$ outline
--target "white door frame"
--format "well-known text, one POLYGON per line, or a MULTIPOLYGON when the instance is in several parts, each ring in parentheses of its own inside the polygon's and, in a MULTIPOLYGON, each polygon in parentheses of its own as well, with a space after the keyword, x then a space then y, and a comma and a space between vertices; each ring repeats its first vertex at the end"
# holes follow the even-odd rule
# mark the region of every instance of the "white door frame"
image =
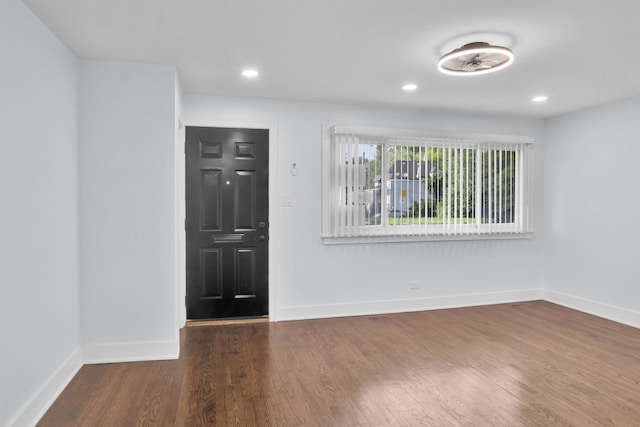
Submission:
POLYGON ((269 321, 277 321, 277 263, 278 252, 277 247, 279 223, 277 205, 278 195, 278 130, 277 123, 221 120, 185 120, 184 125, 180 130, 176 143, 176 162, 175 166, 176 198, 177 202, 176 211, 176 299, 177 327, 182 328, 186 321, 186 232, 185 228, 186 208, 185 185, 185 126, 193 126, 228 128, 263 129, 269 130, 269 223, 268 258, 268 293, 269 321))

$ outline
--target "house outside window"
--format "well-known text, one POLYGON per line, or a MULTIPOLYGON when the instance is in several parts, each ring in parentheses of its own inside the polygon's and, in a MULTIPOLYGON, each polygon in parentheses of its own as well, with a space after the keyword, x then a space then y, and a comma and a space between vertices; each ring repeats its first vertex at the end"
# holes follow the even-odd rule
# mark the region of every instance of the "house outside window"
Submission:
POLYGON ((448 135, 393 129, 351 128, 323 128, 323 238, 326 243, 344 243, 429 240, 527 238, 532 236, 532 183, 533 139, 529 137, 497 135, 448 135))

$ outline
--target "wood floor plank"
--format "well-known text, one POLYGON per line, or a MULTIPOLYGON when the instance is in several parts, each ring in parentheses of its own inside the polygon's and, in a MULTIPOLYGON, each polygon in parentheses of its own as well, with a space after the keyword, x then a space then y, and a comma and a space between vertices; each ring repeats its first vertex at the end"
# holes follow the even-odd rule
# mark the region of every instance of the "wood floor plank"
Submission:
POLYGON ((640 330, 542 301, 533 302, 400 314, 272 323, 231 323, 182 329, 180 360, 84 366, 38 424, 44 426, 470 426, 640 426, 640 330))

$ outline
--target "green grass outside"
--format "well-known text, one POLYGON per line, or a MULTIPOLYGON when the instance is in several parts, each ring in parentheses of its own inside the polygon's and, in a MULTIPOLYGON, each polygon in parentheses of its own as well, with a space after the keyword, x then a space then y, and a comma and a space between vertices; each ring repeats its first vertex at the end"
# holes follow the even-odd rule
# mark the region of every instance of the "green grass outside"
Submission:
MULTIPOLYGON (((395 225, 422 225, 429 224, 440 225, 444 224, 444 218, 440 217, 388 217, 388 225, 392 226, 395 225)), ((474 224, 476 219, 472 218, 451 218, 449 223, 454 224, 474 224)), ((379 223, 373 222, 367 225, 374 225, 379 223)))
MULTIPOLYGON (((406 218, 398 217, 390 217, 388 220, 388 225, 419 225, 430 224, 441 225, 445 223, 443 218, 435 217, 404 217, 406 218)), ((454 224, 471 224, 475 223, 475 218, 449 218, 449 223, 454 224)))

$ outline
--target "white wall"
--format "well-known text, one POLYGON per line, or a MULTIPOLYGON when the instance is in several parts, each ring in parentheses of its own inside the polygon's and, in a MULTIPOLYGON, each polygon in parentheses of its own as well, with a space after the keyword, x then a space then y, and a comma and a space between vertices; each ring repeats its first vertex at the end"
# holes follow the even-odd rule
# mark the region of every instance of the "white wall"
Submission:
MULTIPOLYGON (((542 288, 544 279, 541 264, 540 239, 508 241, 438 242, 335 246, 324 246, 320 237, 320 170, 321 124, 416 128, 438 131, 451 131, 524 135, 536 137, 536 156, 544 151, 543 122, 536 120, 460 115, 392 108, 378 108, 235 98, 187 95, 183 101, 184 121, 229 120, 278 123, 280 170, 271 172, 271 178, 278 180, 280 192, 294 195, 295 207, 279 207, 280 234, 270 236, 278 241, 278 318, 354 313, 363 311, 427 307, 429 298, 484 293, 517 291, 542 288), (409 290, 408 282, 415 279, 423 283, 420 290, 409 290), (298 176, 290 176, 289 167, 294 160, 298 165, 298 176), (392 301, 405 299, 422 301, 417 304, 397 304, 392 301)), ((542 189, 542 174, 538 173, 537 188, 542 189)), ((536 198, 541 201, 537 216, 541 213, 542 199, 538 193, 536 198)))
POLYGON ((0 426, 17 420, 23 414, 24 404, 35 399, 41 386, 53 377, 80 348, 78 286, 78 228, 77 103, 77 64, 75 58, 59 43, 19 0, 3 0, 0 6, 0 136, 2 153, 0 157, 0 334, 3 344, 0 353, 0 426))
POLYGON ((546 249, 549 281, 548 287, 555 291, 598 302, 640 312, 640 228, 635 226, 640 210, 639 184, 640 136, 637 125, 640 114, 640 97, 623 101, 550 119, 547 124, 547 149, 545 164, 547 209, 544 216, 549 239, 546 249))
POLYGON ((80 258, 82 335, 88 361, 137 359, 144 358, 146 345, 150 358, 176 357, 178 348, 175 293, 175 216, 174 153, 176 129, 176 74, 173 66, 91 61, 82 60, 79 67, 80 149, 80 172, 81 254, 80 258))

